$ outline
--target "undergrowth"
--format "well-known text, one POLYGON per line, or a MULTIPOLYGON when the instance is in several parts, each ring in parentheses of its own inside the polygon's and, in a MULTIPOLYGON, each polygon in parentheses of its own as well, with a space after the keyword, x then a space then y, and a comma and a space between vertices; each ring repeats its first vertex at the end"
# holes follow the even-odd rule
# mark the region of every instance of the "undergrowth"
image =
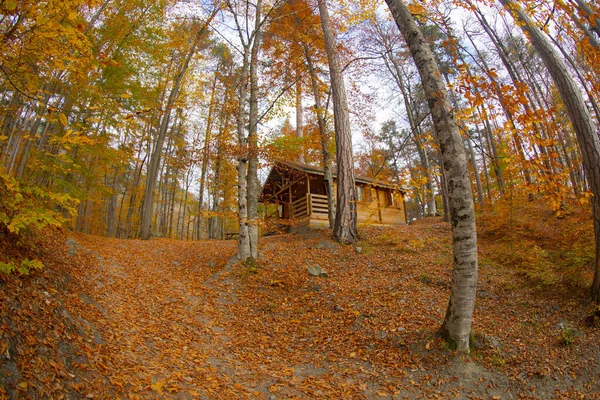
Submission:
POLYGON ((478 234, 481 239, 488 239, 488 243, 486 256, 494 262, 512 269, 535 284, 542 287, 560 282, 572 285, 588 285, 594 261, 594 236, 589 207, 574 203, 564 207, 560 215, 553 212, 551 208, 541 202, 523 200, 519 202, 497 201, 492 211, 480 216, 478 220, 478 234))
POLYGON ((35 244, 35 233, 49 226, 62 227, 76 212, 76 200, 65 194, 53 193, 45 189, 35 186, 26 185, 22 182, 4 173, 0 173, 0 251, 0 276, 5 276, 13 274, 28 275, 31 271, 43 268, 43 264, 40 260, 27 258, 22 255, 31 253, 35 244))

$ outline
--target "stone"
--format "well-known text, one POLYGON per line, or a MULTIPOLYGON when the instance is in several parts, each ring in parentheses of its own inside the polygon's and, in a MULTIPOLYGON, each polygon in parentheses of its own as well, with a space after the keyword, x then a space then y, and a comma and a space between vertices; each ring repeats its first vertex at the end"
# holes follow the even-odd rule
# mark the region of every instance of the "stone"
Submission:
POLYGON ((332 242, 324 240, 321 240, 315 247, 316 249, 325 250, 332 250, 336 249, 336 245, 332 242))
POLYGON ((363 250, 362 247, 356 247, 355 249, 358 254, 361 254, 363 250))
POLYGON ((326 272, 318 265, 313 265, 315 266, 309 266, 307 267, 307 271, 310 276, 321 277, 326 277, 328 276, 326 272))
POLYGON ((79 247, 79 245, 77 241, 73 238, 68 238, 66 241, 66 245, 68 248, 68 255, 71 256, 75 256, 77 253, 77 247, 79 247))

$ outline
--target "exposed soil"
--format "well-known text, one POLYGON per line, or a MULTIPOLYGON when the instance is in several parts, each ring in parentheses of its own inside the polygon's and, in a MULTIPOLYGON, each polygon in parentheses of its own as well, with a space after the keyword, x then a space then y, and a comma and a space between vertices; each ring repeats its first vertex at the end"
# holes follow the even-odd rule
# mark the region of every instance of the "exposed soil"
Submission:
MULTIPOLYGON (((210 399, 253 398, 264 399, 305 398, 432 399, 436 398, 493 399, 600 398, 600 329, 584 324, 587 308, 585 287, 564 283, 539 287, 509 267, 480 262, 479 295, 474 321, 475 347, 469 356, 452 353, 435 333, 444 316, 449 293, 452 260, 449 227, 438 219, 409 227, 361 229, 361 242, 354 246, 343 246, 330 241, 327 231, 309 231, 260 239, 262 257, 255 266, 226 263, 235 252, 235 241, 116 240, 79 234, 47 233, 37 249, 46 268, 27 277, 6 277, 0 285, 0 398, 206 398, 210 399), (319 265, 328 276, 309 276, 307 267, 319 265)), ((493 237, 481 240, 482 260, 493 237)))

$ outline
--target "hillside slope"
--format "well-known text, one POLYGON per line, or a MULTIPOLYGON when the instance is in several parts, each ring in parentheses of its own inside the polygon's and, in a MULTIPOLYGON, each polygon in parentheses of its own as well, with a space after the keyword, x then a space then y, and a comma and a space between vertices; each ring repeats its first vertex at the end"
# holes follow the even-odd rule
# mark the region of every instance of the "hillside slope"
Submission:
POLYGON ((566 281, 540 287, 521 271, 493 261, 490 250, 499 243, 493 230, 482 236, 479 294, 474 323, 476 347, 469 357, 453 354, 435 333, 443 318, 448 297, 452 260, 449 227, 437 218, 404 228, 361 228, 361 242, 355 246, 343 246, 330 241, 327 231, 311 231, 261 238, 261 258, 256 265, 227 265, 227 259, 235 253, 235 241, 186 242, 162 239, 147 241, 110 239, 78 234, 48 233, 39 246, 39 254, 47 268, 28 277, 6 279, 0 287, 0 397, 13 398, 318 398, 600 398, 599 330, 584 323, 586 313, 585 288, 566 281), (310 276, 306 268, 319 265, 328 276, 310 276))

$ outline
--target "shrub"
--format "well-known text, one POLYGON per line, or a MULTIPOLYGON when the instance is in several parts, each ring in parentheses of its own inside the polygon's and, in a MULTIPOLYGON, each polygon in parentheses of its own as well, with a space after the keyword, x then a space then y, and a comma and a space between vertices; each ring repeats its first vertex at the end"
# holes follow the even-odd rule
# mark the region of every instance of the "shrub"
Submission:
POLYGON ((15 272, 21 275, 29 275, 31 270, 41 270, 44 266, 42 262, 38 260, 33 260, 25 259, 18 265, 13 262, 3 263, 5 262, 0 262, 0 273, 5 275, 9 275, 14 272, 15 272))
MULTIPOLYGON (((4 173, 0 172, 0 239, 3 243, 4 249, 24 246, 31 249, 33 241, 28 237, 34 232, 49 226, 62 227, 76 212, 75 207, 78 201, 65 194, 54 193, 36 186, 29 186, 4 173)), ((14 273, 21 275, 27 275, 33 270, 43 269, 42 261, 26 258, 18 262, 19 252, 10 256, 6 253, 0 253, 0 275, 10 275, 14 273)))
POLYGON ((5 173, 0 173, 0 217, 0 226, 4 226, 10 233, 19 235, 34 229, 41 229, 47 226, 63 226, 76 212, 77 200, 65 194, 53 193, 39 187, 25 185, 5 173))

